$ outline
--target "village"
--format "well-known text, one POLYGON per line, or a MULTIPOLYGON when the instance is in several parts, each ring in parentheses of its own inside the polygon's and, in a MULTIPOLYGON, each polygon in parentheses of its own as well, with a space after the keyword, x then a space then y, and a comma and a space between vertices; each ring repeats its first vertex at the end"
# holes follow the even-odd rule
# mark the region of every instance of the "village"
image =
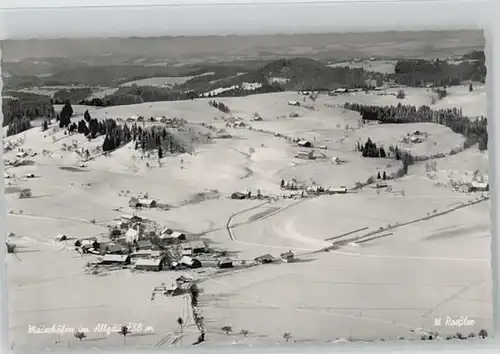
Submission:
MULTIPOLYGON (((9 343, 12 348, 52 350, 59 348, 169 348, 199 345, 271 345, 291 343, 333 343, 402 340, 485 339, 491 326, 490 192, 486 124, 486 88, 480 63, 448 48, 442 57, 411 60, 364 56, 374 41, 368 38, 350 58, 316 58, 316 54, 275 54, 268 60, 205 63, 204 53, 197 62, 154 65, 136 62, 126 70, 114 64, 106 69, 73 63, 78 70, 60 71, 56 79, 71 81, 65 86, 42 85, 42 76, 18 89, 11 80, 8 105, 11 121, 5 128, 3 137, 9 288, 9 343), (101 323, 117 324, 114 333, 25 334, 31 328, 63 324, 72 328, 94 328, 101 323), (474 318, 474 324, 466 328, 437 327, 433 318, 474 318), (429 69, 421 78, 399 73, 421 66, 429 69), (36 98, 33 109, 21 112, 18 105, 36 98), (464 63, 458 69, 448 63, 454 55, 464 63), (450 75, 436 76, 435 67, 452 70, 450 75), (126 326, 131 323, 142 323, 148 333, 126 326), (30 117, 19 120, 20 112, 30 117)), ((427 37, 398 42, 417 46, 428 42, 427 37)), ((28 61, 7 66, 15 75, 17 65, 35 65, 28 61)), ((401 58, 421 56, 414 49, 401 58)))

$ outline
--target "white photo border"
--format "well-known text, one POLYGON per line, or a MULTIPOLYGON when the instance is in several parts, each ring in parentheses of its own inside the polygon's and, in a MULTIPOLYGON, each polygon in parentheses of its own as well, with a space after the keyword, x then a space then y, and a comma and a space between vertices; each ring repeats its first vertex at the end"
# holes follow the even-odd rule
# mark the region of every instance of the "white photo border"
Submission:
MULTIPOLYGON (((500 110, 500 106, 494 98, 500 91, 500 71, 494 63, 500 60, 500 26, 494 15, 500 12, 500 1, 490 0, 399 0, 340 0, 336 1, 286 0, 196 0, 144 0, 142 4, 134 0, 107 0, 105 5, 102 1, 89 0, 82 7, 79 0, 46 0, 42 3, 37 0, 3 0, 0 6, 0 40, 67 38, 182 36, 344 32, 470 29, 483 29, 486 38, 488 127, 491 197, 491 263, 492 269, 494 338, 485 342, 465 342, 458 345, 445 341, 410 344, 406 342, 390 343, 371 343, 369 350, 375 352, 398 351, 412 353, 446 351, 450 353, 498 352, 500 332, 500 274, 499 268, 500 242, 498 235, 500 230, 500 122, 494 119, 500 110)), ((299 353, 357 352, 366 351, 366 347, 356 344, 346 346, 307 346, 301 345, 251 348, 236 346, 227 347, 205 346, 197 350, 206 353, 234 352, 245 353, 299 353)), ((0 352, 8 352, 8 330, 6 248, 0 247, 1 266, 0 273, 0 352)), ((5 197, 3 193, 0 202, 0 236, 6 239, 6 213, 5 197)), ((4 188, 3 167, 3 143, 0 147, 0 189, 4 188)), ((168 352, 181 353, 192 349, 172 349, 168 352)), ((141 352, 128 347, 127 352, 141 352)), ((4 118, 0 110, 0 122, 4 118)), ((117 353, 122 351, 110 350, 117 353)))

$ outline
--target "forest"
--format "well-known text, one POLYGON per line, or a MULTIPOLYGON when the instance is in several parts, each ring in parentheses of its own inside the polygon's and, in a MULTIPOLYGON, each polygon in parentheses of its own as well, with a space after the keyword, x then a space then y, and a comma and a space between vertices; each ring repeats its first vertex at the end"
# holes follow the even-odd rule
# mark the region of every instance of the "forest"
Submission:
POLYGON ((87 110, 84 114, 84 118, 77 123, 71 122, 67 115, 63 113, 66 109, 69 115, 69 103, 67 103, 61 113, 59 120, 59 126, 62 128, 67 128, 70 133, 79 133, 84 135, 90 140, 97 138, 99 136, 105 136, 102 147, 102 152, 110 152, 119 148, 132 141, 134 144, 134 149, 145 152, 157 149, 159 158, 162 158, 164 154, 168 153, 173 154, 186 152, 187 150, 183 143, 178 139, 165 127, 156 126, 142 127, 135 123, 130 127, 126 124, 120 125, 113 119, 98 120, 91 117, 87 110))
POLYGON ((384 106, 366 105, 355 103, 345 103, 343 108, 359 112, 362 116, 362 120, 376 120, 383 124, 422 123, 422 122, 439 124, 447 127, 457 133, 467 137, 466 148, 478 142, 480 150, 487 150, 488 139, 487 124, 487 117, 482 117, 472 119, 462 114, 462 110, 458 108, 433 110, 428 106, 422 106, 418 107, 410 105, 384 106))
POLYGON ((386 79, 392 80, 397 84, 409 86, 423 87, 427 85, 440 86, 448 86, 459 85, 464 81, 468 81, 485 82, 487 72, 484 51, 473 51, 463 56, 462 60, 456 63, 452 63, 438 59, 434 60, 414 59, 409 59, 399 60, 396 64, 394 73, 387 75, 386 79))
POLYGON ((15 118, 26 118, 30 120, 41 117, 50 118, 55 117, 55 110, 53 105, 50 101, 50 98, 46 96, 22 92, 16 94, 16 97, 4 97, 9 95, 9 93, 4 91, 2 100, 3 124, 5 126, 11 124, 15 118))

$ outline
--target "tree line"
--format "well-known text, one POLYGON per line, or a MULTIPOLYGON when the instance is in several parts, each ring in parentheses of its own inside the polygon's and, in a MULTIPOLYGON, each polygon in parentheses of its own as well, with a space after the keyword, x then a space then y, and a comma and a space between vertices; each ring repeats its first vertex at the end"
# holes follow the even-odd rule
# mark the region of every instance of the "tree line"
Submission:
POLYGON ((78 103, 82 105, 103 107, 121 105, 126 105, 137 104, 147 102, 191 100, 208 97, 241 97, 253 94, 269 93, 274 92, 280 92, 285 90, 278 85, 267 84, 253 90, 244 89, 239 86, 219 92, 215 91, 209 91, 207 95, 193 90, 181 91, 174 90, 149 86, 141 86, 121 87, 114 93, 101 98, 89 98, 80 100, 78 103))
POLYGON ((348 102, 344 104, 344 108, 358 112, 362 115, 362 120, 376 120, 383 124, 419 123, 420 122, 433 123, 443 125, 451 129, 456 133, 466 136, 465 149, 478 142, 480 150, 487 150, 488 137, 487 126, 487 118, 482 116, 476 119, 472 119, 463 115, 462 109, 456 108, 434 110, 427 106, 415 107, 417 106, 399 104, 396 106, 386 106, 366 105, 348 102))
POLYGON ((224 113, 230 113, 230 111, 229 107, 222 102, 218 101, 210 100, 208 103, 210 106, 215 108, 219 110, 224 113))

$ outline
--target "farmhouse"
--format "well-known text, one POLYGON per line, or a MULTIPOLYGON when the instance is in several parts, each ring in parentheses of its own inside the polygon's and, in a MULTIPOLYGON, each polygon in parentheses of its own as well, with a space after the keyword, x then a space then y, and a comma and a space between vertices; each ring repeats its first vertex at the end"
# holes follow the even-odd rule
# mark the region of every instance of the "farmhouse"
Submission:
POLYGON ((129 201, 128 203, 129 207, 134 208, 138 208, 139 206, 139 199, 135 197, 132 197, 129 201))
POLYGON ((125 252, 125 249, 120 245, 113 244, 109 245, 104 248, 104 252, 105 254, 109 254, 120 255, 125 252))
POLYGON ((187 244, 184 248, 185 249, 191 249, 192 253, 195 254, 204 253, 206 250, 206 246, 204 242, 200 240, 201 241, 194 241, 187 244))
POLYGON ((195 254, 205 253, 206 251, 206 246, 204 242, 202 241, 195 241, 188 243, 184 243, 182 246, 182 255, 189 256, 195 254))
POLYGON ((161 240, 166 241, 182 241, 186 240, 186 235, 183 233, 176 231, 174 231, 168 228, 165 228, 161 233, 159 237, 160 237, 161 240))
POLYGON ((159 271, 163 269, 162 266, 162 260, 163 259, 159 258, 150 259, 152 258, 148 259, 138 259, 135 264, 135 269, 139 270, 154 271, 159 271))
POLYGON ((309 160, 314 158, 314 154, 313 151, 309 150, 310 151, 302 150, 298 152, 297 157, 298 158, 302 159, 309 160))
POLYGON ((489 191, 489 184, 484 182, 478 182, 472 181, 469 187, 469 191, 472 192, 482 192, 489 191))
POLYGON ((256 262, 262 264, 271 263, 275 261, 275 259, 272 255, 268 254, 267 254, 260 256, 254 259, 256 262))
POLYGON ((139 207, 153 208, 156 207, 157 204, 155 200, 151 199, 139 199, 138 201, 139 207))
POLYGON ((201 262, 197 259, 187 256, 183 256, 178 263, 181 265, 183 265, 188 267, 192 269, 200 268, 202 266, 201 262))
POLYGON ((136 215, 121 215, 121 221, 125 223, 129 223, 142 222, 143 220, 142 218, 136 215))
POLYGON ((90 237, 88 238, 80 239, 75 242, 75 246, 77 247, 81 247, 87 245, 92 245, 98 240, 94 237, 90 237))
POLYGON ((246 198, 246 194, 239 192, 235 192, 231 194, 231 199, 240 200, 244 199, 246 198))
POLYGON ((103 257, 101 264, 111 264, 122 265, 126 265, 130 264, 130 257, 127 255, 108 254, 103 257))
POLYGON ((312 143, 306 140, 299 140, 298 143, 297 143, 299 147, 307 148, 311 148, 312 147, 312 143))
POLYGON ((282 261, 287 263, 292 262, 294 258, 294 253, 293 255, 292 251, 287 251, 289 252, 282 253, 280 256, 282 261))
POLYGON ((227 258, 225 259, 223 259, 218 262, 218 267, 222 269, 228 268, 232 268, 233 266, 233 261, 227 258))

